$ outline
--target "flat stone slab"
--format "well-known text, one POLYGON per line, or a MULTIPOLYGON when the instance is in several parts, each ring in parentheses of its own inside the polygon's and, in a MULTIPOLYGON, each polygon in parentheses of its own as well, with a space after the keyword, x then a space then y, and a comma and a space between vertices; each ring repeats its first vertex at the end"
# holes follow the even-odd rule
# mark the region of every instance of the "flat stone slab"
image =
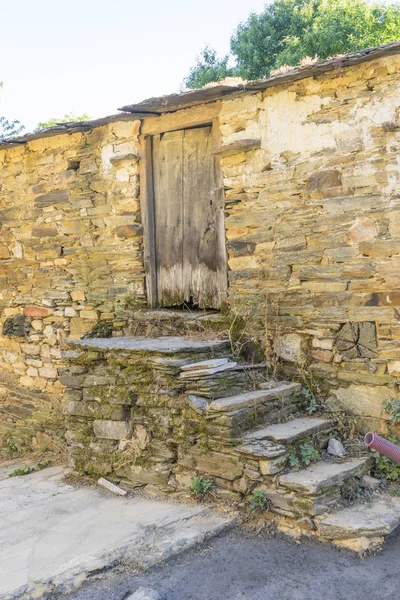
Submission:
POLYGON ((393 531, 400 525, 400 498, 389 496, 383 496, 377 498, 374 502, 355 506, 329 514, 317 520, 317 527, 320 534, 327 539, 347 539, 357 537, 373 537, 389 535, 393 531))
POLYGON ((284 398, 300 390, 302 385, 295 383, 290 383, 288 384, 278 385, 272 389, 264 390, 257 390, 215 400, 209 404, 209 410, 214 411, 229 411, 236 410, 247 407, 252 407, 257 405, 280 397, 284 398))
POLYGON ((51 467, 23 477, 7 477, 11 471, 27 463, 0 464, 0 598, 10 600, 30 598, 42 598, 50 594, 65 594, 79 587, 91 573, 120 563, 146 568, 170 556, 178 553, 218 533, 233 523, 233 519, 220 516, 203 505, 187 505, 132 496, 118 497, 96 487, 74 487, 62 482, 64 467, 51 467))
POLYGON ((127 337, 103 338, 97 338, 81 340, 66 340, 71 345, 104 350, 120 350, 134 352, 150 352, 166 354, 171 354, 183 352, 199 352, 209 350, 223 349, 229 347, 229 342, 225 340, 196 340, 191 338, 175 336, 155 337, 154 338, 142 336, 133 337, 125 336, 127 337))
POLYGON ((180 373, 180 379, 199 379, 210 376, 215 374, 234 369, 237 367, 237 362, 228 362, 225 364, 223 364, 217 367, 211 368, 201 369, 189 371, 185 371, 180 373))
POLYGON ((301 438, 305 438, 313 435, 319 431, 328 429, 331 421, 317 418, 298 418, 281 424, 275 424, 248 434, 243 439, 250 440, 255 440, 270 439, 279 442, 284 442, 289 443, 301 438))
POLYGON ((285 488, 307 495, 315 495, 329 488, 343 484, 345 480, 353 476, 360 476, 366 473, 370 464, 370 457, 350 460, 344 463, 330 463, 322 461, 318 461, 308 468, 295 472, 293 471, 279 477, 279 485, 285 488))
POLYGON ((195 371, 207 369, 213 369, 225 365, 229 363, 229 358, 220 358, 218 359, 212 359, 198 362, 185 365, 181 367, 181 371, 195 371))

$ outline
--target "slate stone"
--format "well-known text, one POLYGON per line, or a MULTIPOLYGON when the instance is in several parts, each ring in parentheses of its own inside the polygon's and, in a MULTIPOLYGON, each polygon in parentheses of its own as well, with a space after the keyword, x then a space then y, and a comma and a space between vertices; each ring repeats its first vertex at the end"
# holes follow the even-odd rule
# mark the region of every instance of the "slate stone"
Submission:
POLYGON ((53 237, 57 235, 58 233, 57 229, 53 227, 43 227, 37 226, 32 229, 32 237, 37 237, 41 238, 48 237, 53 237))
POLYGON ((121 239, 134 238, 142 234, 143 230, 143 226, 136 224, 126 225, 122 225, 115 228, 115 232, 117 236, 121 239))
POLYGON ((341 185, 341 173, 337 170, 322 170, 314 173, 310 176, 307 182, 307 189, 312 190, 321 190, 334 187, 337 187, 341 185))
POLYGON ((246 392, 238 395, 215 400, 209 406, 209 410, 214 411, 230 411, 248 407, 256 406, 265 402, 271 401, 279 397, 284 398, 300 390, 301 386, 302 385, 294 383, 292 384, 283 384, 269 390, 258 390, 250 392, 246 392))
POLYGON ((125 421, 109 421, 95 420, 93 423, 93 428, 95 435, 99 438, 117 440, 125 439, 129 434, 131 430, 129 424, 125 421))
POLYGON ((345 509, 339 511, 325 516, 319 519, 317 525, 319 533, 329 539, 344 539, 364 536, 368 537, 385 536, 389 534, 400 525, 400 498, 387 496, 383 496, 374 502, 345 509))
POLYGON ((7 318, 4 322, 2 330, 2 335, 9 337, 23 337, 29 332, 30 326, 30 319, 26 319, 24 315, 17 315, 13 317, 7 318))
POLYGON ((183 371, 194 371, 208 369, 212 369, 220 367, 224 365, 228 364, 229 360, 228 358, 222 358, 218 359, 213 359, 197 362, 182 366, 181 369, 183 371))
POLYGON ((328 445, 327 452, 329 455, 340 457, 345 455, 346 451, 342 443, 338 440, 334 438, 330 438, 328 445))
POLYGON ((344 463, 331 463, 319 461, 307 468, 297 472, 291 472, 281 476, 279 479, 279 485, 291 490, 299 492, 306 495, 311 495, 320 493, 329 488, 342 485, 345 481, 352 477, 363 475, 369 469, 370 461, 369 457, 350 460, 344 463))
POLYGON ((199 413, 202 414, 207 410, 208 405, 207 401, 200 397, 193 395, 187 395, 187 400, 190 406, 199 413))
POLYGON ((249 440, 255 440, 270 439, 282 442, 292 442, 303 437, 309 437, 320 431, 325 431, 330 426, 330 422, 325 419, 313 418, 299 418, 288 421, 284 423, 274 424, 246 435, 244 439, 249 440))
POLYGON ((209 376, 235 368, 238 364, 235 362, 228 362, 226 363, 214 368, 210 368, 204 369, 185 371, 180 373, 180 379, 196 379, 209 376))
POLYGON ((40 195, 35 198, 35 204, 40 207, 50 206, 55 204, 59 205, 68 202, 69 197, 69 193, 70 193, 68 189, 64 189, 62 190, 58 190, 50 192, 40 195))
POLYGON ((229 341, 213 340, 203 341, 188 338, 167 336, 163 337, 151 338, 143 336, 132 337, 103 338, 71 341, 74 345, 87 347, 91 347, 108 350, 123 350, 141 352, 156 352, 168 354, 172 354, 182 352, 196 352, 228 348, 229 341))

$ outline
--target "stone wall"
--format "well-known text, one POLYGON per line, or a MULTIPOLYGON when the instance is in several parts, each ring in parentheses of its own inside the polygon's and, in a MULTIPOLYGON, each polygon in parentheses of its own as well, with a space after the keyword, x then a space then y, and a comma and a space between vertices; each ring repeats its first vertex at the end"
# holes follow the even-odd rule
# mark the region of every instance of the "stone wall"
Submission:
POLYGON ((59 436, 61 425, 60 403, 63 387, 58 378, 58 370, 62 361, 60 352, 65 338, 78 339, 97 324, 117 320, 128 298, 144 299, 144 290, 141 253, 142 237, 139 206, 138 153, 139 121, 123 121, 96 128, 89 132, 45 137, 0 152, 0 378, 0 442, 12 438, 18 447, 34 442, 40 446, 59 436))
MULTIPOLYGON (((394 55, 342 69, 339 60, 336 71, 178 112, 171 116, 176 128, 212 121, 225 188, 227 249, 229 261, 229 302, 234 313, 244 314, 263 336, 266 322, 268 355, 271 364, 283 362, 286 376, 299 377, 333 395, 337 402, 363 417, 361 427, 384 427, 380 406, 385 398, 398 395, 397 382, 400 372, 400 296, 398 289, 400 258, 400 113, 400 56, 394 55), (204 109, 215 111, 211 120, 201 121, 204 109)), ((60 354, 65 338, 77 339, 100 324, 99 335, 121 331, 127 320, 125 305, 145 303, 138 163, 140 122, 124 118, 83 132, 45 137, 0 151, 0 354, 1 366, 0 403, 0 443, 16 436, 18 443, 42 443, 47 434, 61 430, 60 405, 63 387, 57 373, 63 362, 60 354)), ((141 124, 158 122, 165 117, 150 117, 141 124)))
POLYGON ((319 379, 326 393, 330 389, 340 404, 365 418, 359 423, 365 428, 385 426, 380 421, 382 400, 399 395, 397 383, 400 372, 400 185, 400 94, 400 57, 393 56, 341 71, 339 60, 337 71, 225 102, 220 113, 220 127, 224 146, 243 139, 259 139, 261 148, 220 158, 226 190, 227 210, 226 226, 228 242, 231 295, 254 298, 254 289, 267 296, 268 336, 271 363, 278 357, 286 359, 286 375, 298 373, 296 363, 308 362, 299 371, 307 381, 319 379))

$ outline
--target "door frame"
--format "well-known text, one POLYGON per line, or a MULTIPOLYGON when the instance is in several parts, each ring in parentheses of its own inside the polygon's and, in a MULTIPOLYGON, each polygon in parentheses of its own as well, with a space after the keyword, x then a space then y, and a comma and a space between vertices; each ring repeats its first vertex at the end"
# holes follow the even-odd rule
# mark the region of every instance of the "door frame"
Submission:
MULTIPOLYGON (((178 115, 180 111, 173 113, 166 113, 158 117, 150 117, 142 122, 142 132, 139 137, 140 151, 139 160, 140 196, 141 211, 143 230, 143 258, 145 274, 147 303, 149 308, 156 308, 158 304, 157 273, 155 239, 156 228, 154 202, 155 204, 153 174, 153 136, 167 132, 206 126, 211 126, 211 130, 216 184, 216 189, 221 195, 221 202, 224 202, 224 192, 222 171, 214 152, 220 145, 219 123, 218 116, 222 104, 218 102, 211 105, 204 105, 198 114, 192 113, 200 108, 196 107, 182 112, 187 114, 178 115)), ((226 259, 226 272, 227 270, 227 257, 226 259)), ((225 238, 225 250, 226 248, 226 236, 225 238)))

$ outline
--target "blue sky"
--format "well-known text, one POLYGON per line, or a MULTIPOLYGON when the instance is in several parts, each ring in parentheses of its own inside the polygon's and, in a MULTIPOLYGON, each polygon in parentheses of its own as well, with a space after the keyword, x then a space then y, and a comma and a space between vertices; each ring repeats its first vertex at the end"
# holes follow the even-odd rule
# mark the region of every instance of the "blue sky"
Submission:
POLYGON ((66 112, 87 113, 93 118, 115 113, 118 107, 153 96, 178 91, 183 78, 206 42, 216 49, 220 55, 228 52, 230 36, 239 22, 245 20, 251 11, 261 12, 266 0, 107 0, 67 0, 0 0, 3 27, 0 42, 1 61, 0 80, 5 84, 0 96, 0 113, 8 118, 17 118, 30 130, 40 121, 63 116, 66 112))

